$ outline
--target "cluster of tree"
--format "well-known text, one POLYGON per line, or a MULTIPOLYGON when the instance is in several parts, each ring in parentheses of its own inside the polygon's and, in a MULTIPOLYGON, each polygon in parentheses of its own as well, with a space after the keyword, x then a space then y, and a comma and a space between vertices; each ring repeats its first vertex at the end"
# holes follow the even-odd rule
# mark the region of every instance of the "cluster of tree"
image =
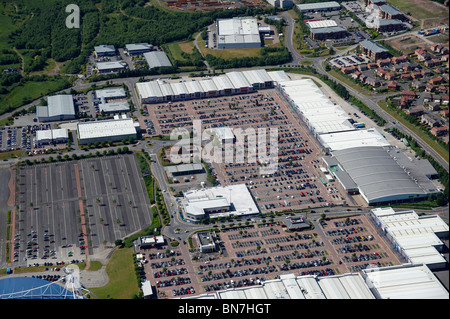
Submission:
POLYGON ((10 86, 15 83, 17 83, 21 81, 22 77, 20 73, 12 73, 6 74, 8 73, 2 73, 0 77, 0 86, 4 86, 6 87, 10 86))
POLYGON ((277 20, 270 19, 266 17, 265 19, 264 17, 264 23, 275 26, 278 34, 282 33, 283 32, 282 30, 283 26, 285 26, 285 19, 277 20))

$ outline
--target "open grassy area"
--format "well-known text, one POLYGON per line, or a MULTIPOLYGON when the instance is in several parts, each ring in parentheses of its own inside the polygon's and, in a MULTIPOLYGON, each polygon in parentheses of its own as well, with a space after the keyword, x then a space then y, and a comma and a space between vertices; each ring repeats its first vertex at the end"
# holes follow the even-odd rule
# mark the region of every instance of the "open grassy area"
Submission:
POLYGON ((198 41, 198 45, 204 56, 208 54, 228 60, 233 58, 254 57, 261 57, 260 52, 261 48, 254 48, 232 49, 226 49, 216 50, 208 48, 205 48, 205 41, 199 37, 198 41))
POLYGON ((192 54, 194 46, 193 41, 186 41, 184 42, 173 42, 166 45, 167 48, 172 56, 174 60, 186 60, 183 56, 183 52, 188 54, 192 54))
POLYGON ((8 94, 2 97, 0 95, 0 114, 6 113, 8 106, 14 109, 31 102, 39 98, 54 92, 70 87, 70 83, 68 77, 62 77, 56 78, 50 78, 45 81, 28 81, 23 84, 25 85, 18 85, 14 86, 8 94))
POLYGON ((91 290, 99 299, 130 299, 139 292, 139 290, 134 269, 133 256, 134 248, 122 248, 120 249, 116 249, 106 267, 106 271, 109 278, 108 284, 102 287, 96 288, 92 288, 91 290))
POLYGON ((449 10, 442 10, 442 7, 435 3, 431 1, 415 0, 388 0, 387 2, 391 4, 407 14, 411 14, 414 18, 419 19, 423 19, 444 16, 448 15, 449 10))

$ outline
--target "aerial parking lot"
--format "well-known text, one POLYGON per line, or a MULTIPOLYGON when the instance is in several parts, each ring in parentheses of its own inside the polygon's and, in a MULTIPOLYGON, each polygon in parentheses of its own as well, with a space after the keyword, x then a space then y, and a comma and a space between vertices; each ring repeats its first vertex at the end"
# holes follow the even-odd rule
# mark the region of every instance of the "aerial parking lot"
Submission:
POLYGON ((156 134, 168 135, 176 128, 192 129, 193 120, 202 119, 202 130, 217 127, 228 127, 234 129, 265 128, 269 133, 271 129, 277 129, 278 139, 278 166, 277 171, 270 174, 261 173, 262 164, 255 162, 212 163, 215 176, 220 185, 225 185, 246 183, 257 203, 261 212, 291 211, 306 208, 310 206, 325 206, 340 205, 344 203, 353 204, 353 199, 349 198, 341 188, 338 182, 331 182, 326 185, 319 179, 324 175, 320 170, 318 157, 321 153, 322 149, 293 112, 282 99, 274 88, 250 94, 227 96, 216 98, 150 105, 148 111, 151 119, 155 126, 156 134))
POLYGON ((233 225, 226 223, 225 228, 219 227, 214 239, 219 243, 220 252, 200 253, 195 239, 193 240, 195 252, 189 252, 190 244, 181 244, 175 248, 168 246, 141 250, 146 261, 143 265, 142 275, 156 287, 159 298, 175 298, 226 289, 246 286, 257 285, 266 280, 272 279, 283 273, 293 273, 297 275, 306 275, 329 276, 358 271, 373 266, 387 266, 401 264, 397 256, 380 236, 365 215, 352 216, 313 222, 313 227, 300 231, 287 231, 283 220, 276 221, 259 219, 248 222, 238 222, 233 225))
POLYGON ((13 232, 15 240, 12 260, 22 266, 38 263, 60 261, 83 260, 88 255, 104 252, 106 247, 114 246, 114 241, 151 224, 150 204, 136 159, 134 155, 126 155, 95 159, 86 159, 75 161, 41 164, 18 168, 16 174, 16 207, 18 211, 15 218, 16 223, 13 232))

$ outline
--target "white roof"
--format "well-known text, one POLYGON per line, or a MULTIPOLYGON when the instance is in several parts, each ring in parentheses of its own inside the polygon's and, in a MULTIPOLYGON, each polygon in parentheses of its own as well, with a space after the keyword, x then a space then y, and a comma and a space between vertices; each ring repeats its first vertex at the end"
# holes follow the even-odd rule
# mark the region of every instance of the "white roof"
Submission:
POLYGON ((136 87, 139 95, 141 99, 145 99, 151 97, 162 97, 164 96, 161 90, 159 83, 156 81, 151 81, 149 82, 140 82, 136 83, 136 87))
POLYGON ((307 26, 311 29, 323 28, 334 27, 338 26, 337 22, 333 20, 321 20, 317 21, 310 21, 306 22, 307 26))
POLYGON ((183 205, 186 212, 193 215, 200 215, 204 214, 203 209, 214 207, 221 207, 231 205, 234 209, 231 213, 238 214, 257 214, 259 211, 248 189, 245 184, 235 184, 237 185, 224 186, 220 186, 206 189, 190 190, 184 193, 183 205))
POLYGON ((417 264, 423 263, 428 265, 445 263, 445 260, 436 249, 435 247, 443 244, 434 233, 447 233, 448 237, 449 226, 438 215, 430 216, 418 216, 415 211, 408 211, 396 212, 390 207, 387 208, 376 208, 371 211, 376 217, 380 223, 381 228, 391 234, 397 243, 403 250, 410 262, 417 264))
POLYGON ((218 90, 222 90, 233 89, 235 88, 233 84, 230 80, 226 75, 220 75, 222 76, 213 77, 212 79, 214 83, 218 90))
POLYGON ((119 120, 113 120, 99 121, 80 123, 77 124, 78 135, 80 139, 86 139, 106 137, 121 135, 131 135, 136 134, 136 129, 134 124, 133 119, 121 119, 119 120))
POLYGON ((118 87, 116 88, 109 88, 98 90, 95 91, 96 96, 98 99, 105 98, 115 98, 126 97, 126 93, 123 87, 118 87))
POLYGON ((177 95, 188 94, 188 91, 185 86, 183 82, 180 82, 176 83, 171 83, 172 91, 173 91, 173 95, 177 95))
POLYGON ((158 84, 162 93, 162 96, 171 96, 175 95, 172 84, 164 81, 158 81, 158 84))
POLYGON ((260 83, 271 82, 272 78, 268 75, 267 71, 263 69, 260 69, 256 70, 247 70, 242 72, 242 73, 248 81, 251 84, 260 83))
POLYGON ((204 92, 202 88, 202 87, 198 81, 187 81, 185 82, 184 83, 186 88, 189 94, 192 94, 204 92))
POLYGON ((279 70, 275 71, 269 71, 267 72, 270 77, 271 77, 272 81, 279 82, 285 81, 289 81, 291 80, 287 74, 286 75, 285 71, 279 70))
POLYGON ((327 277, 319 277, 310 275, 302 276, 296 276, 293 274, 281 274, 278 279, 274 279, 265 281, 260 285, 250 286, 252 287, 234 288, 216 292, 219 299, 328 299, 373 299, 375 298, 360 273, 345 273, 347 274, 327 277))
POLYGON ((339 150, 356 147, 365 146, 390 146, 389 142, 374 128, 372 128, 365 130, 358 130, 341 132, 319 135, 323 146, 330 148, 332 150, 339 150))
POLYGON ((423 265, 416 265, 404 264, 406 265, 368 269, 363 270, 363 274, 366 278, 366 280, 374 289, 379 296, 383 299, 448 299, 449 295, 448 291, 441 284, 427 266, 423 265))
POLYGON ((238 17, 230 19, 219 19, 217 23, 218 23, 218 36, 239 35, 258 35, 259 38, 259 33, 258 26, 256 18, 248 17, 238 17))
POLYGON ((332 27, 337 26, 337 23, 333 20, 322 20, 318 21, 310 21, 306 22, 307 26, 311 29, 328 27, 332 27))
POLYGON ((298 80, 286 81, 279 83, 283 90, 287 94, 287 98, 295 104, 298 109, 304 116, 305 120, 314 131, 319 134, 324 134, 334 132, 347 131, 356 130, 349 121, 350 118, 346 112, 338 105, 334 105, 323 93, 311 79, 298 80))
POLYGON ((45 130, 37 130, 36 133, 36 140, 38 141, 45 140, 49 140, 63 138, 67 139, 68 137, 68 130, 63 128, 59 129, 45 130))
POLYGON ((206 92, 217 91, 217 87, 215 85, 213 80, 211 79, 204 79, 200 81, 199 81, 201 88, 202 86, 203 92, 206 92))
POLYGON ((148 296, 153 295, 153 293, 150 281, 146 280, 142 283, 142 288, 143 294, 144 296, 148 296))
POLYGON ((126 64, 125 62, 117 61, 110 61, 108 62, 98 62, 97 61, 96 66, 98 70, 103 70, 116 69, 125 68, 126 64))
POLYGON ((230 72, 226 73, 227 76, 230 80, 236 89, 237 88, 251 87, 251 85, 242 72, 236 71, 232 71, 234 72, 230 72))

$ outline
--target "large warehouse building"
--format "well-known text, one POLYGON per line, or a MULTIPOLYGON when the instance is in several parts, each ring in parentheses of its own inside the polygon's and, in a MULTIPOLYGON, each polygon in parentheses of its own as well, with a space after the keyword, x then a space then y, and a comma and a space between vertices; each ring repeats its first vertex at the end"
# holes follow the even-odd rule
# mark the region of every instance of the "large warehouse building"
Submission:
POLYGON ((36 106, 36 115, 40 122, 60 121, 69 120, 75 119, 75 108, 73 99, 72 95, 57 95, 53 96, 49 96, 48 99, 47 106, 36 106))
POLYGON ((256 70, 229 72, 223 75, 196 80, 180 82, 154 81, 136 83, 137 92, 141 103, 156 103, 213 97, 236 94, 249 93, 261 88, 270 88, 274 86, 274 82, 289 80, 289 78, 284 71, 272 71, 268 72, 264 69, 256 70))
POLYGON ((278 83, 277 88, 286 101, 297 113, 311 133, 331 156, 322 158, 329 168, 328 180, 337 179, 349 194, 360 194, 365 201, 371 205, 405 202, 423 200, 431 194, 439 192, 424 175, 413 172, 407 172, 406 165, 400 165, 395 155, 389 150, 393 149, 382 135, 374 129, 358 130, 352 125, 350 116, 338 105, 332 102, 315 84, 311 79, 302 80, 282 81, 278 83))
POLYGON ((360 195, 371 205, 377 205, 389 203, 399 203, 407 201, 413 201, 422 200, 428 197, 429 193, 424 191, 415 182, 397 163, 387 152, 383 147, 372 146, 366 147, 356 147, 334 151, 331 159, 324 158, 331 172, 338 170, 345 171, 353 182, 358 186, 360 195), (331 162, 334 160, 338 162, 331 162))
POLYGON ((136 139, 139 126, 131 118, 121 118, 121 119, 87 122, 77 124, 77 133, 79 144, 86 144, 107 141, 120 141, 126 139, 136 139))
POLYGON ((193 190, 184 192, 184 198, 182 201, 182 210, 185 219, 195 222, 201 221, 203 219, 233 216, 241 217, 246 216, 252 216, 257 215, 259 211, 248 189, 245 184, 236 184, 238 185, 222 186, 207 189, 193 190))
POLYGON ((318 2, 314 3, 298 4, 297 7, 301 12, 318 12, 333 11, 337 11, 341 9, 340 3, 333 1, 330 2, 318 2))
POLYGON ((237 17, 230 19, 217 19, 217 45, 218 49, 239 48, 256 48, 261 47, 261 41, 259 33, 258 24, 256 18, 248 17, 237 17))
POLYGON ((415 211, 402 211, 396 212, 391 207, 371 209, 370 216, 376 223, 395 249, 404 257, 406 261, 412 264, 424 264, 431 269, 443 269, 447 266, 447 261, 441 254, 444 248, 444 244, 442 240, 448 239, 449 231, 449 226, 437 215, 432 215, 418 216, 415 211))
POLYGON ((171 67, 172 65, 170 61, 165 52, 159 51, 150 51, 152 52, 147 52, 143 54, 145 58, 150 69, 160 67, 171 67))

